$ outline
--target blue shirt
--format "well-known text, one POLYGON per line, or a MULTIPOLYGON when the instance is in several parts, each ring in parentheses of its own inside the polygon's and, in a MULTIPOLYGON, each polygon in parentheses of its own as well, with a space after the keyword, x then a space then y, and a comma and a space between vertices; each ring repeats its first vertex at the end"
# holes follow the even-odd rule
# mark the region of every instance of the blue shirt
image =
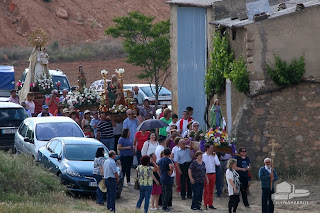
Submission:
POLYGON ((130 134, 129 139, 133 141, 134 139, 135 134, 137 130, 136 130, 138 126, 138 119, 135 119, 131 120, 128 118, 126 118, 123 123, 123 129, 128 129, 130 130, 130 134))
POLYGON ((105 179, 110 178, 115 178, 115 174, 117 171, 117 167, 114 159, 112 158, 108 158, 104 163, 103 167, 104 173, 104 177, 105 179))
POLYGON ((93 126, 98 124, 100 121, 101 120, 97 119, 93 118, 90 122, 90 124, 92 127, 94 131, 95 136, 96 138, 97 131, 97 127, 93 127, 93 126))
POLYGON ((131 146, 131 149, 128 149, 120 150, 120 156, 133 156, 133 142, 128 138, 126 138, 120 137, 118 143, 119 144, 121 144, 123 148, 124 147, 131 146))
POLYGON ((192 160, 191 156, 191 152, 190 149, 186 148, 183 150, 180 148, 179 147, 174 155, 174 161, 179 163, 180 164, 186 163, 187 162, 191 162, 192 160))
MULTIPOLYGON (((271 181, 270 174, 265 167, 261 167, 259 170, 259 178, 261 183, 261 187, 264 188, 269 188, 270 190, 271 181)), ((277 181, 279 179, 275 170, 276 169, 273 169, 273 173, 274 179, 272 185, 273 183, 272 187, 274 190, 274 181, 277 181)))
POLYGON ((159 160, 158 164, 160 168, 161 175, 160 178, 160 183, 163 185, 171 185, 173 184, 173 180, 174 178, 169 176, 168 173, 170 170, 169 164, 173 164, 173 163, 169 158, 165 157, 163 157, 163 158, 159 160))

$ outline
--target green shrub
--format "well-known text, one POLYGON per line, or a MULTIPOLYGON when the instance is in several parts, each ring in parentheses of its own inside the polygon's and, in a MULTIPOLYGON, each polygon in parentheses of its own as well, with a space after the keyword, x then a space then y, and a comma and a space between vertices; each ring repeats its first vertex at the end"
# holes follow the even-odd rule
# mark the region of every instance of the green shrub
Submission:
POLYGON ((230 72, 230 63, 232 62, 233 58, 233 54, 230 50, 229 47, 228 42, 225 36, 222 36, 217 32, 216 31, 213 37, 213 50, 210 54, 211 58, 211 63, 207 69, 207 72, 205 78, 205 92, 208 97, 209 97, 213 94, 221 92, 225 89, 225 79, 224 75, 230 72))
POLYGON ((228 42, 225 35, 223 36, 216 32, 213 38, 213 51, 210 53, 211 57, 211 65, 207 68, 207 72, 205 78, 205 91, 207 96, 210 97, 214 94, 221 92, 225 89, 225 79, 228 78, 235 84, 236 89, 240 92, 244 92, 248 91, 249 87, 249 75, 247 71, 245 63, 241 57, 239 60, 234 60, 233 54, 230 50, 228 42))
POLYGON ((305 72, 305 66, 304 57, 302 56, 298 59, 300 60, 293 59, 290 65, 287 64, 286 61, 281 60, 281 59, 278 55, 274 55, 275 60, 275 64, 273 69, 271 66, 267 65, 267 71, 271 78, 277 85, 282 86, 287 86, 295 84, 298 84, 302 79, 303 75, 305 72))
POLYGON ((42 167, 36 166, 34 162, 30 159, 24 156, 19 156, 7 154, 2 151, 0 151, 0 193, 0 201, 14 201, 27 200, 34 196, 38 199, 39 198, 44 198, 45 200, 45 195, 51 192, 65 192, 65 187, 60 184, 58 177, 42 169, 42 167))
POLYGON ((242 57, 241 56, 238 60, 234 60, 230 65, 230 73, 226 75, 226 78, 228 78, 232 81, 235 86, 236 89, 240 92, 247 92, 249 89, 249 74, 247 70, 246 65, 242 57))

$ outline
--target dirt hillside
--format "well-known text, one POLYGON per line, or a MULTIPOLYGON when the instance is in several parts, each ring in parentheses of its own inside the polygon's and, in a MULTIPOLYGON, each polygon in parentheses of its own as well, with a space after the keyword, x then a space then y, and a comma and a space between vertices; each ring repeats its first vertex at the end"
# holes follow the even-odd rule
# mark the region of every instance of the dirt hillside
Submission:
POLYGON ((0 47, 4 46, 21 45, 28 45, 27 40, 28 36, 32 30, 39 28, 44 29, 48 34, 50 43, 54 41, 58 41, 62 44, 72 44, 87 41, 93 41, 98 40, 104 37, 104 30, 113 23, 112 19, 117 16, 123 16, 132 11, 138 10, 145 14, 156 16, 158 20, 164 20, 169 18, 169 6, 165 4, 165 0, 95 0, 91 1, 85 0, 52 0, 45 2, 49 0, 0 0, 0 47))

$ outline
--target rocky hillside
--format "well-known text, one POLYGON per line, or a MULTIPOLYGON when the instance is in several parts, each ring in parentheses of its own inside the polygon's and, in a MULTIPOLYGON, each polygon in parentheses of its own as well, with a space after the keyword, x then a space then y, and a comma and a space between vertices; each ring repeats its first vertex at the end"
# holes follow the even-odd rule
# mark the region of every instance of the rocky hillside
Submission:
POLYGON ((138 10, 145 14, 156 16, 158 20, 164 20, 169 18, 169 5, 165 4, 165 0, 94 0, 90 1, 86 0, 0 0, 0 47, 16 45, 28 45, 27 38, 31 31, 37 28, 43 28, 48 34, 49 38, 49 42, 58 41, 62 44, 73 44, 81 42, 98 40, 104 37, 104 30, 109 26, 113 24, 112 19, 117 16, 123 16, 132 11, 138 10))

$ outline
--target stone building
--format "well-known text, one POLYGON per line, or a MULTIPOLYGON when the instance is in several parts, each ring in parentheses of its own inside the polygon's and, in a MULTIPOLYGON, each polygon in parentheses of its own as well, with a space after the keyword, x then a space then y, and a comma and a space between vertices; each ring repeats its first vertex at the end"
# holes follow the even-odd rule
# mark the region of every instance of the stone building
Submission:
MULTIPOLYGON (((207 65, 209 53, 212 46, 212 31, 219 28, 227 31, 228 37, 236 58, 242 56, 247 64, 247 69, 250 74, 250 90, 248 94, 239 93, 232 86, 231 93, 231 102, 227 102, 232 111, 224 115, 227 120, 231 121, 232 131, 238 138, 238 146, 244 146, 248 151, 248 156, 252 159, 253 176, 257 176, 257 170, 263 163, 263 159, 270 156, 272 142, 277 143, 276 148, 275 165, 283 178, 287 175, 316 175, 315 170, 320 163, 320 157, 318 153, 320 149, 320 132, 318 131, 320 118, 320 80, 318 53, 320 43, 316 41, 320 31, 318 20, 320 13, 320 0, 311 0, 301 1, 295 0, 285 1, 286 9, 278 11, 279 1, 270 0, 271 12, 268 18, 261 20, 237 19, 231 20, 232 13, 243 12, 246 1, 235 1, 231 0, 219 1, 210 0, 196 1, 173 0, 169 2, 171 7, 171 35, 172 85, 177 85, 176 91, 173 86, 174 109, 178 111, 180 103, 178 97, 183 96, 184 90, 178 90, 179 80, 193 80, 181 76, 185 74, 184 66, 179 65, 188 65, 181 57, 179 53, 179 40, 183 40, 183 34, 179 33, 178 25, 185 24, 183 19, 179 19, 179 10, 184 7, 191 8, 202 8, 205 12, 206 35, 201 35, 206 49, 205 67, 207 65), (283 59, 290 63, 293 58, 305 57, 306 71, 303 82, 297 85, 281 89, 271 81, 266 71, 266 64, 274 65, 274 54, 278 54, 283 59), (304 3, 305 9, 297 11, 297 3, 304 3)), ((217 95, 222 105, 223 112, 227 111, 226 93, 217 95)), ((204 76, 206 71, 198 69, 197 73, 204 76)), ((196 67, 199 62, 195 60, 192 67, 196 67)), ((185 60, 192 59, 192 55, 185 60)))

